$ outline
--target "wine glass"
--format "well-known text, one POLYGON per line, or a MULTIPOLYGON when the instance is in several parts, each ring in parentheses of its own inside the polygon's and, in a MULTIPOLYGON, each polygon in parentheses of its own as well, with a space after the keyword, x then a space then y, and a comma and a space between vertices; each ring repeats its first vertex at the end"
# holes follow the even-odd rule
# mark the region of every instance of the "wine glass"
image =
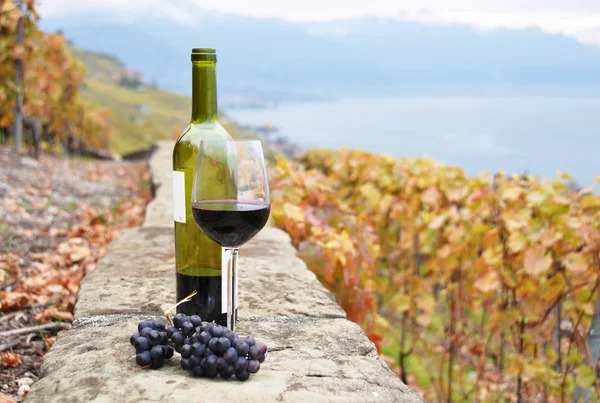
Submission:
POLYGON ((235 311, 237 303, 237 263, 239 247, 256 235, 267 223, 270 213, 270 200, 268 180, 261 141, 256 140, 204 140, 200 143, 192 190, 192 214, 196 223, 210 239, 222 246, 224 255, 228 256, 221 269, 227 271, 227 284, 221 287, 227 287, 227 327, 233 331, 235 327, 235 311))

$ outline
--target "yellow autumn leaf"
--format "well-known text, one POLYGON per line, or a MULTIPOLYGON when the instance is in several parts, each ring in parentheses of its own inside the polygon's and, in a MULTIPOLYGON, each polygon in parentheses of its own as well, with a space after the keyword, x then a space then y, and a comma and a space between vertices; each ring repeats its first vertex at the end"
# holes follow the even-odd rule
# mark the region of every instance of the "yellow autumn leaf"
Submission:
POLYGON ((578 253, 570 253, 562 259, 563 263, 568 270, 574 273, 582 273, 586 271, 589 265, 588 261, 582 254, 578 253))
POLYGON ((363 196, 367 199, 367 204, 370 209, 372 209, 377 206, 381 199, 381 192, 371 183, 366 183, 360 187, 360 191, 363 196))
POLYGON ((502 198, 506 200, 513 201, 518 199, 523 192, 522 188, 516 187, 510 187, 512 188, 505 189, 502 193, 502 198))
POLYGON ((305 215, 303 209, 299 206, 288 203, 284 203, 283 210, 286 216, 296 222, 304 222, 305 220, 305 215))
POLYGON ((528 274, 533 275, 537 275, 546 271, 549 269, 552 262, 551 256, 545 252, 542 248, 537 247, 525 250, 524 261, 524 271, 528 274))
POLYGON ((410 297, 408 295, 401 293, 397 293, 390 301, 394 310, 394 311, 399 313, 408 311, 410 307, 411 303, 410 297))
POLYGON ((517 232, 513 232, 509 235, 508 242, 509 249, 513 252, 519 252, 525 249, 527 245, 527 239, 524 233, 520 231, 515 231, 517 232))
POLYGON ((421 309, 427 312, 431 312, 434 310, 435 304, 435 300, 433 296, 428 294, 419 295, 416 299, 417 306, 421 309))
POLYGON ((486 273, 480 276, 475 280, 474 285, 475 288, 484 293, 486 293, 491 291, 498 290, 502 285, 500 277, 496 271, 491 270, 486 273))

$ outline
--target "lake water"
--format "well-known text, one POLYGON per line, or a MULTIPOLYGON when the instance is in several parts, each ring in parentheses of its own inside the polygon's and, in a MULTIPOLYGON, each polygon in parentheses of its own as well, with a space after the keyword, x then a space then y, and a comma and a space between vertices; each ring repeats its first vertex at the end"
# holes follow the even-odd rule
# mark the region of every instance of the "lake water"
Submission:
POLYGON ((539 174, 544 177, 555 177, 558 170, 570 173, 581 187, 593 185, 593 176, 600 176, 600 98, 555 98, 549 97, 465 98, 417 97, 411 98, 342 99, 338 101, 285 104, 273 109, 233 109, 226 112, 240 124, 259 125, 269 124, 280 128, 279 134, 307 148, 338 148, 344 146, 397 156, 427 155, 447 164, 463 167, 470 176, 483 171, 496 171, 503 168, 507 172, 539 174))

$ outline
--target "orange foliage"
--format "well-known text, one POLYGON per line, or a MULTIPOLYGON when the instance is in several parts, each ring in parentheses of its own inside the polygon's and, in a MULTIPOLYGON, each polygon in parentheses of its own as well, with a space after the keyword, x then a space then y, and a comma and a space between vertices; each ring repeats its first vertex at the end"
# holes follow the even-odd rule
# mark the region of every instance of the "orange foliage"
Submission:
POLYGON ((380 348, 395 356, 399 374, 429 400, 496 401, 500 399, 557 401, 557 396, 573 394, 574 386, 593 387, 595 377, 571 376, 576 373, 584 375, 591 364, 587 336, 600 283, 600 198, 589 191, 568 192, 566 175, 553 181, 499 174, 468 178, 460 168, 449 167, 428 159, 378 156, 359 151, 309 151, 302 166, 281 160, 271 174, 274 223, 288 232, 308 265, 337 297, 338 302, 380 348))
POLYGON ((79 90, 83 84, 85 69, 81 62, 71 55, 68 49, 65 36, 55 34, 47 34, 39 30, 37 26, 38 15, 35 9, 37 2, 33 0, 26 2, 27 10, 25 16, 23 42, 20 46, 16 44, 16 33, 18 21, 22 13, 13 0, 3 0, 0 7, 0 129, 9 127, 13 124, 16 95, 18 90, 15 79, 15 60, 19 59, 23 62, 24 76, 24 97, 23 110, 27 119, 38 118, 57 141, 66 140, 69 136, 92 148, 108 150, 110 135, 110 128, 108 111, 98 110, 83 102, 79 96, 79 90))

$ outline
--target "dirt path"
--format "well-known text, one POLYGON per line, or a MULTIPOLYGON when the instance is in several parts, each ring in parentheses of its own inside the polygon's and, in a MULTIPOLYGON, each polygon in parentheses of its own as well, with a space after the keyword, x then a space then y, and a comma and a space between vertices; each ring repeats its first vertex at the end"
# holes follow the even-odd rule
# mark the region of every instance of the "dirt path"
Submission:
POLYGON ((145 208, 151 197, 149 175, 146 163, 73 160, 44 155, 39 162, 25 156, 15 156, 11 149, 0 148, 0 401, 4 402, 3 398, 21 401, 28 391, 29 385, 35 381, 44 355, 54 342, 57 331, 69 327, 79 283, 86 273, 93 270, 98 259, 104 255, 107 245, 120 229, 139 225, 144 221, 145 208))

